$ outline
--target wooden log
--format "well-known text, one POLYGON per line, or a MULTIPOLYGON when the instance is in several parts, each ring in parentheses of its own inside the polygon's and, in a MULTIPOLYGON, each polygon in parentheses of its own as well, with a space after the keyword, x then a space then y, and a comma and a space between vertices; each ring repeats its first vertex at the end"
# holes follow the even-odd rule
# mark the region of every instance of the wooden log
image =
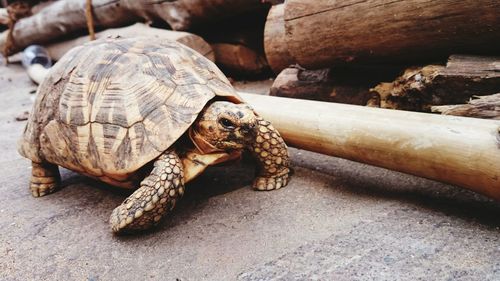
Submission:
POLYGON ((272 123, 290 146, 348 159, 464 187, 500 201, 500 121, 447 116, 385 109, 274 97, 241 93, 241 96, 264 118, 272 123), (280 110, 275 110, 278 103, 280 110))
POLYGON ((431 106, 437 105, 460 104, 466 103, 472 96, 476 95, 480 96, 494 94, 500 92, 500 57, 460 56, 456 54, 450 57, 446 66, 440 65, 431 65, 423 67, 413 68, 409 68, 399 77, 391 83, 382 83, 373 88, 372 91, 380 96, 381 107, 386 108, 419 111, 430 111, 431 106))
POLYGON ((264 31, 264 46, 266 58, 269 65, 275 74, 280 73, 284 69, 293 64, 294 64, 294 60, 288 51, 285 36, 284 9, 284 4, 272 6, 269 12, 267 18, 264 31))
POLYGON ((376 107, 380 107, 379 95, 370 91, 371 88, 381 81, 394 79, 401 71, 402 66, 381 65, 373 66, 339 67, 314 70, 308 70, 296 65, 294 65, 283 70, 276 78, 270 90, 270 95, 276 96, 333 102, 344 103, 359 105, 367 105, 376 107))
POLYGON ((217 23, 207 24, 202 28, 197 28, 196 33, 212 44, 215 53, 216 63, 227 74, 236 77, 254 78, 269 73, 269 68, 264 54, 263 45, 263 32, 267 14, 266 10, 262 11, 258 10, 243 14, 217 23))
MULTIPOLYGON (((36 14, 30 17, 19 20, 15 26, 13 36, 15 40, 15 45, 10 49, 9 56, 32 44, 44 44, 52 40, 77 31, 84 30, 88 27, 85 16, 85 1, 79 0, 60 0, 41 10, 36 14)), ((94 23, 97 27, 101 27, 106 28, 122 26, 139 20, 139 17, 129 12, 117 0, 92 0, 93 7, 94 23)), ((7 32, 0 33, 0 49, 3 49, 7 39, 7 32)))
POLYGON ((263 32, 268 12, 267 10, 258 10, 242 14, 237 17, 232 17, 216 23, 206 24, 202 27, 196 29, 196 33, 202 37, 211 44, 216 43, 238 44, 246 46, 254 50, 260 54, 264 55, 263 38, 263 32))
MULTIPOLYGON (((269 5, 262 4, 257 1, 235 0, 190 0, 168 1, 134 0, 92 0, 92 15, 96 29, 119 27, 142 20, 150 21, 159 20, 165 20, 174 30, 186 30, 202 23, 216 21, 226 17, 237 15, 246 11, 260 10, 267 9, 269 5)), ((9 56, 32 44, 44 44, 72 33, 84 31, 88 28, 85 15, 85 0, 59 0, 45 8, 41 9, 37 14, 19 21, 14 28, 15 47, 10 49, 9 56)), ((3 31, 0 35, 0 49, 3 49, 7 38, 7 33, 3 31)))
POLYGON ((438 112, 445 115, 449 115, 480 118, 489 119, 500 120, 500 93, 486 96, 476 96, 466 104, 454 105, 434 106, 430 107, 432 112, 438 112))
POLYGON ((311 70, 306 70, 299 67, 291 67, 283 70, 276 78, 270 90, 270 95, 274 96, 323 101, 353 104, 360 105, 367 105, 373 99, 373 95, 369 90, 369 86, 359 83, 353 84, 339 83, 334 80, 331 69, 311 70))
MULTIPOLYGON (((214 54, 212 49, 208 43, 199 36, 191 33, 154 28, 153 28, 141 23, 136 23, 136 24, 126 27, 121 28, 109 29, 96 33, 96 39, 119 36, 122 37, 133 37, 142 36, 160 38, 168 40, 173 40, 183 44, 193 49, 213 61, 214 61, 214 54)), ((70 40, 47 45, 46 47, 52 59, 57 61, 68 51, 72 48, 83 44, 89 41, 88 36, 83 36, 78 38, 70 40)))
POLYGON ((183 31, 190 30, 194 28, 198 28, 204 24, 214 22, 250 11, 262 9, 267 9, 269 6, 254 0, 250 1, 246 0, 188 0, 166 1, 136 0, 121 0, 131 11, 135 11, 143 17, 152 20, 157 19, 161 19, 167 22, 173 30, 179 30, 183 31))
POLYGON ((308 69, 327 67, 335 64, 369 62, 413 62, 444 57, 451 53, 494 53, 500 49, 500 0, 474 0, 454 1, 450 0, 434 1, 408 0, 394 1, 377 0, 357 1, 353 0, 341 1, 320 0, 316 1, 302 0, 290 0, 285 3, 285 18, 286 40, 288 50, 297 63, 308 69))
POLYGON ((226 73, 238 76, 239 75, 259 75, 264 73, 269 69, 265 58, 256 51, 244 45, 238 44, 216 43, 211 45, 214 51, 215 59, 216 64, 226 73))

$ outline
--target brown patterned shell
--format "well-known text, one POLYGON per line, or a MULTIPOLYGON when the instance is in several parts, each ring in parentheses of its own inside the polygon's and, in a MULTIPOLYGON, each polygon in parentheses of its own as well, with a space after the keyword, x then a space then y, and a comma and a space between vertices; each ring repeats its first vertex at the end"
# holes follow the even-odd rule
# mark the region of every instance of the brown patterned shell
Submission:
POLYGON ((37 99, 19 146, 20 153, 35 162, 46 161, 94 176, 109 176, 116 179, 125 178, 164 152, 189 128, 208 101, 218 95, 237 103, 241 101, 227 79, 213 63, 201 55, 179 43, 149 38, 98 40, 72 50, 56 64, 40 87, 37 99))

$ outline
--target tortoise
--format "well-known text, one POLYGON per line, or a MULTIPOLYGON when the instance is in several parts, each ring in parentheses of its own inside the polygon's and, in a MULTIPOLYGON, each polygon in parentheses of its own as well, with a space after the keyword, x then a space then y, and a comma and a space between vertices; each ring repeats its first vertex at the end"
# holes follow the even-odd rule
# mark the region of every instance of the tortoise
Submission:
POLYGON ((36 197, 47 195, 59 189, 60 185, 58 165, 115 186, 136 190, 111 212, 110 223, 112 231, 117 234, 140 231, 153 227, 172 210, 184 193, 185 184, 204 171, 207 166, 237 159, 247 149, 257 161, 257 175, 252 186, 258 190, 273 190, 286 186, 289 179, 289 158, 286 144, 278 132, 239 97, 224 74, 209 60, 191 49, 176 42, 149 38, 107 38, 90 42, 70 51, 54 65, 38 89, 37 98, 18 146, 19 153, 32 161, 31 194, 36 197))

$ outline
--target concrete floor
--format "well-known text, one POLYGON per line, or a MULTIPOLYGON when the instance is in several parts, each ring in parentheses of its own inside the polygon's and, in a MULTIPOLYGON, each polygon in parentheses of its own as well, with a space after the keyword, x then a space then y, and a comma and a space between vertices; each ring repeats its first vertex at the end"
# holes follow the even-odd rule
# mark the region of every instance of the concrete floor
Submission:
POLYGON ((63 171, 63 190, 42 198, 33 198, 28 191, 30 164, 16 153, 16 142, 26 122, 15 121, 15 117, 31 107, 34 87, 18 64, 7 67, 0 65, 0 155, 0 280, 482 280, 500 280, 500 204, 468 191, 431 181, 357 163, 295 149, 291 150, 295 173, 288 187, 274 192, 257 192, 250 189, 253 167, 248 161, 229 167, 213 168, 187 187, 186 195, 174 213, 152 232, 136 236, 116 237, 111 234, 107 221, 111 210, 127 197, 127 193, 68 171, 63 171))

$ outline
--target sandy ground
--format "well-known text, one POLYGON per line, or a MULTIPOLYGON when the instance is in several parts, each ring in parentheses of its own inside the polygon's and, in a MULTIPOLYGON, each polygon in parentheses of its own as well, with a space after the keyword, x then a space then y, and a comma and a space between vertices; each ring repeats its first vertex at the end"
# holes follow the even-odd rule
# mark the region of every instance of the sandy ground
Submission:
MULTIPOLYGON (((16 142, 26 122, 15 121, 15 117, 31 108, 34 87, 18 64, 7 67, 0 65, 0 193, 0 280, 482 280, 500 280, 500 205, 474 193, 451 186, 378 168, 291 148, 295 173, 290 184, 284 189, 272 192, 256 192, 249 188, 254 170, 250 162, 211 169, 187 187, 186 195, 174 213, 152 232, 136 236, 116 237, 111 234, 107 221, 111 210, 125 199, 127 193, 66 170, 62 171, 64 189, 44 198, 33 198, 27 190, 31 164, 16 153, 16 142)), ((257 84, 237 83, 238 88, 250 92, 265 92, 270 82, 266 81, 257 84)))

